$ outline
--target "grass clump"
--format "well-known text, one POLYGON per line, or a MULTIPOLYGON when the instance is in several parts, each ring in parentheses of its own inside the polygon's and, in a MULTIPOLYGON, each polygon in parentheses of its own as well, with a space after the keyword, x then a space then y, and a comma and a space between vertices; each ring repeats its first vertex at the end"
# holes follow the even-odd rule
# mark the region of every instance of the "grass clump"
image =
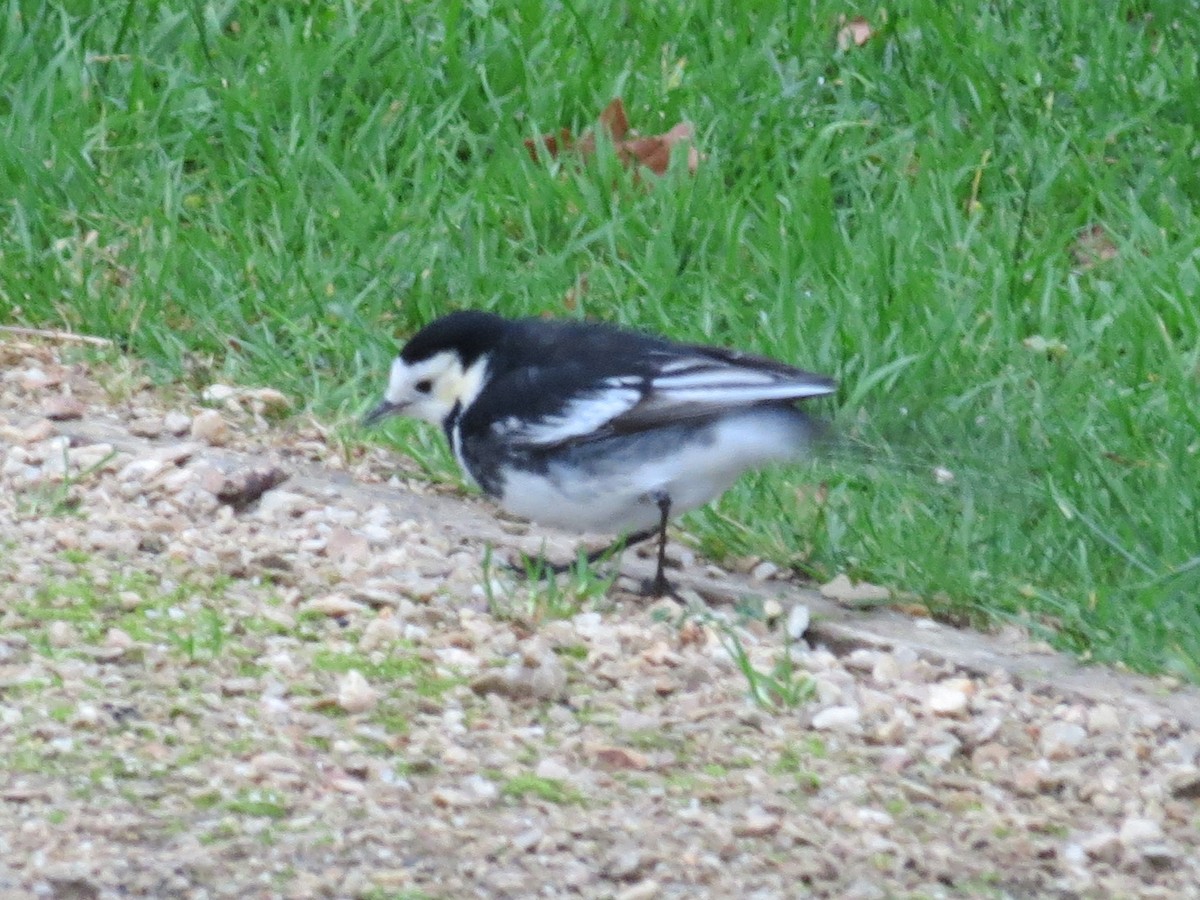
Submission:
POLYGON ((501 787, 500 795, 517 799, 532 798, 555 804, 580 804, 584 802, 583 796, 575 789, 557 779, 542 777, 528 773, 509 778, 501 787))

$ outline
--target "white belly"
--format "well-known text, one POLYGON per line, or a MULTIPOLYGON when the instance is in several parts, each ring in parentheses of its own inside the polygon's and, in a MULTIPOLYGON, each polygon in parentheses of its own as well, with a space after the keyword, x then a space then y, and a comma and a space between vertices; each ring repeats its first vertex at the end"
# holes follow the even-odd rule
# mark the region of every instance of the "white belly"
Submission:
POLYGON ((622 445, 607 441, 568 450, 542 474, 517 472, 507 475, 500 503, 509 512, 535 522, 574 531, 617 533, 654 527, 661 520, 657 497, 664 492, 670 499, 672 516, 704 505, 728 489, 744 470, 772 461, 794 459, 806 450, 809 429, 803 416, 789 408, 757 408, 727 417, 702 428, 686 427, 621 439, 622 445))

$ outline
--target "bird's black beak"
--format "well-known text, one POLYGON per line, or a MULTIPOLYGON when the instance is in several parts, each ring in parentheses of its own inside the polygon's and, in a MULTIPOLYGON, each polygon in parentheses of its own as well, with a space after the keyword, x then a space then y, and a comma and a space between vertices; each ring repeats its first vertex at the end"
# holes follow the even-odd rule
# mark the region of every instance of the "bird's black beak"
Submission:
POLYGON ((362 418, 361 425, 365 427, 371 426, 385 419, 400 413, 406 408, 407 404, 399 403, 393 403, 384 399, 375 407, 362 418))

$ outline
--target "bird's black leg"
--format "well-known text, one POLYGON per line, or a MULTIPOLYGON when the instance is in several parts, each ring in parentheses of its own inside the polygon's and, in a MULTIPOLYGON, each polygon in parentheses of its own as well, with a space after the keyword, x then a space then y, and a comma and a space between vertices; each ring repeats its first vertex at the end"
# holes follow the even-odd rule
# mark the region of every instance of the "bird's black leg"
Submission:
POLYGON ((647 593, 655 597, 660 597, 665 595, 676 596, 675 592, 665 576, 667 528, 671 503, 670 497, 667 493, 660 491, 652 495, 660 511, 660 523, 657 530, 659 538, 655 578, 647 584, 647 593))

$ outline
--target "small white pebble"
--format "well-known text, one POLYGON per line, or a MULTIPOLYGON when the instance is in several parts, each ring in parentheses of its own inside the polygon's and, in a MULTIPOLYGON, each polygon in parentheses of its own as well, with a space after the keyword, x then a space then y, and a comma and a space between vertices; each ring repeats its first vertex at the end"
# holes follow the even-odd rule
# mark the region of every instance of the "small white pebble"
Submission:
POLYGON ((373 688, 362 674, 352 669, 344 674, 339 681, 337 699, 338 705, 348 712, 353 713, 365 712, 375 707, 379 698, 379 692, 373 688))
POLYGON ((845 731, 857 726, 860 716, 858 708, 847 706, 835 706, 822 710, 812 717, 812 728, 819 730, 826 730, 845 731))
POLYGON ((190 433, 192 438, 210 445, 219 446, 226 444, 229 440, 230 432, 229 427, 220 413, 215 410, 203 410, 194 417, 191 424, 190 433))

